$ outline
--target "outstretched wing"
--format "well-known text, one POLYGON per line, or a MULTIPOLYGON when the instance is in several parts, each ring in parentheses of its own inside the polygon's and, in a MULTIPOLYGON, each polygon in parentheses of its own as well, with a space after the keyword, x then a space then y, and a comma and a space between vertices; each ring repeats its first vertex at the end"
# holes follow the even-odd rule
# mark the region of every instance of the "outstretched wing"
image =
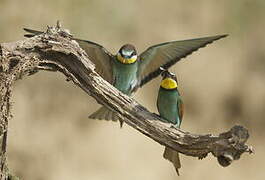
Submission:
POLYGON ((77 41, 80 46, 87 54, 90 60, 95 64, 96 70, 102 77, 110 83, 113 84, 114 80, 112 70, 112 58, 114 58, 112 54, 107 51, 104 47, 96 43, 89 41, 78 39, 73 39, 77 41))
POLYGON ((23 36, 28 37, 33 37, 33 36, 42 34, 44 32, 40 31, 34 30, 26 28, 23 28, 23 30, 24 30, 28 33, 30 34, 26 34, 23 36))
MULTIPOLYGON (((77 41, 79 45, 87 54, 90 60, 95 64, 96 70, 102 77, 110 83, 113 84, 113 80, 114 80, 112 73, 112 61, 113 55, 107 51, 104 47, 96 43, 90 41, 73 38, 73 39, 77 41)), ((28 37, 32 37, 36 35, 42 34, 43 32, 25 28, 23 29, 30 34, 26 34, 23 36, 28 37)))
POLYGON ((180 118, 181 121, 183 119, 184 111, 184 107, 183 102, 179 97, 177 102, 178 110, 178 114, 180 118))
POLYGON ((140 55, 139 65, 138 72, 138 83, 139 81, 138 87, 140 87, 154 78, 158 76, 161 72, 161 71, 159 67, 164 67, 162 68, 167 69, 173 65, 181 59, 192 53, 200 48, 204 47, 208 44, 212 43, 212 42, 225 37, 228 35, 218 35, 216 36, 206 37, 202 38, 186 40, 168 42, 156 45, 150 47, 140 55))

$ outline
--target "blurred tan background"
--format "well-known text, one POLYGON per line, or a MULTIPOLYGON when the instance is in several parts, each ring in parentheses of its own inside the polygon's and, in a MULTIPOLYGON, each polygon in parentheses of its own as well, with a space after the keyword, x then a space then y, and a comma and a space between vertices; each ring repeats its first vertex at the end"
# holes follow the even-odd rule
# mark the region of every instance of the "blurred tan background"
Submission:
MULTIPOLYGON (((0 0, 0 42, 16 41, 23 38, 23 27, 45 30, 47 25, 54 25, 57 20, 61 20, 63 27, 68 29, 77 37, 97 42, 101 44, 114 53, 124 44, 128 42, 136 45, 138 52, 141 52, 151 45, 172 40, 179 40, 226 33, 230 36, 206 47, 193 54, 173 67, 172 71, 177 73, 185 106, 185 113, 182 128, 193 133, 219 133, 227 130, 235 124, 245 125, 249 129, 251 136, 248 143, 255 146, 255 155, 244 154, 239 161, 226 168, 220 167, 215 159, 211 155, 205 159, 200 161, 194 158, 181 155, 182 165, 181 176, 177 177, 173 166, 162 158, 163 147, 126 125, 121 130, 118 124, 87 119, 88 115, 99 107, 93 99, 71 83, 65 81, 65 77, 59 73, 41 72, 17 82, 14 89, 13 98, 13 118, 9 128, 9 166, 14 173, 26 180, 62 180, 83 179, 102 180, 169 179, 195 180, 214 179, 218 180, 229 179, 234 180, 265 179, 264 167, 265 153, 264 141, 265 91, 264 77, 265 73, 265 55, 264 51, 265 43, 264 31, 265 27, 265 0, 232 0, 218 1, 207 0, 201 1, 193 0, 185 1, 177 0, 151 1, 65 0, 22 0, 0 0)), ((152 111, 156 112, 155 104, 160 78, 157 78, 136 93, 135 98, 141 103, 152 111)))

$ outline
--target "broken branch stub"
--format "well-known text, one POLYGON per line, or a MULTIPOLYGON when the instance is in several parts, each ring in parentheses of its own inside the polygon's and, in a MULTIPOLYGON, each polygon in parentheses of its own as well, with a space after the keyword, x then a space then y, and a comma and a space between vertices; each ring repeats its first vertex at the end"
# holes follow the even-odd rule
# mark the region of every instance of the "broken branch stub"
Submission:
MULTIPOLYGON (((244 152, 252 152, 252 148, 245 144, 249 136, 247 129, 241 126, 235 126, 228 131, 219 135, 196 135, 173 127, 167 123, 161 122, 162 119, 157 115, 148 111, 145 107, 141 106, 137 101, 120 92, 97 74, 93 63, 88 58, 86 54, 72 38, 72 36, 58 26, 56 27, 49 27, 46 32, 28 39, 11 43, 5 43, 1 44, 1 56, 0 77, 1 84, 5 82, 4 77, 9 77, 11 80, 11 85, 15 80, 23 78, 26 75, 32 75, 40 70, 59 71, 63 73, 68 79, 72 81, 89 95, 96 99, 98 103, 106 106, 116 112, 124 118, 124 122, 162 145, 168 146, 186 155, 202 158, 206 157, 209 152, 218 158, 218 162, 223 166, 227 166, 234 160, 239 159, 244 152)), ((1 117, 1 124, 6 124, 5 120, 1 117)), ((0 133, 3 134, 5 128, 3 128, 0 133)), ((1 97, 5 94, 2 92, 1 97)))

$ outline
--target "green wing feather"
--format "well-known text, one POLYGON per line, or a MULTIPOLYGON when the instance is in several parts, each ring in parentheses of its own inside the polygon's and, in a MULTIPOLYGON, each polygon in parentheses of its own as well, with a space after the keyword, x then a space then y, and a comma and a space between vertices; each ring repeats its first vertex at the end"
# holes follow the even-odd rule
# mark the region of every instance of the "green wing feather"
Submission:
MULTIPOLYGON (((114 79, 112 73, 112 59, 114 56, 110 53, 102 46, 94 42, 73 38, 73 39, 77 41, 79 45, 87 54, 90 60, 95 64, 96 70, 102 77, 110 83, 113 84, 114 79)), ((23 36, 28 37, 32 37, 36 35, 42 34, 43 32, 26 28, 23 29, 30 34, 26 34, 23 36)))
POLYGON ((96 43, 90 41, 78 39, 73 39, 77 41, 80 46, 87 54, 90 60, 95 64, 96 70, 102 77, 110 83, 113 84, 114 80, 112 70, 112 58, 114 58, 114 56, 110 53, 102 46, 96 43))
POLYGON ((164 67, 162 68, 167 69, 173 65, 181 59, 192 53, 200 48, 204 47, 208 44, 212 43, 212 42, 225 37, 228 35, 218 35, 216 36, 206 37, 202 38, 186 40, 168 42, 156 45, 150 47, 140 55, 139 65, 138 72, 138 86, 140 87, 154 78, 158 76, 161 72, 160 68, 158 67, 164 67))
POLYGON ((39 35, 45 32, 30 29, 26 28, 23 28, 23 31, 24 29, 27 33, 31 33, 30 34, 26 34, 23 36, 28 37, 32 37, 36 35, 39 35))
MULTIPOLYGON (((179 97, 177 103, 178 109, 178 113, 180 120, 181 121, 182 121, 184 113, 184 106, 183 102, 179 97)), ((181 122, 180 123, 181 125, 181 122)))

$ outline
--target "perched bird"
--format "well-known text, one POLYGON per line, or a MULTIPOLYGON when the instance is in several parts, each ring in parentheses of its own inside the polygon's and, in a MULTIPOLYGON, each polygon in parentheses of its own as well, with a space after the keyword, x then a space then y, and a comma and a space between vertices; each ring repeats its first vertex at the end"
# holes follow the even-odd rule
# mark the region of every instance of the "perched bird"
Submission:
MULTIPOLYGON (((175 74, 171 73, 166 70, 161 73, 162 77, 162 79, 158 93, 157 104, 158 111, 161 117, 169 123, 172 123, 175 127, 179 128, 181 124, 183 116, 183 103, 181 99, 180 94, 178 90, 178 83, 175 74)), ((178 175, 179 175, 179 170, 178 170, 181 166, 178 152, 168 147, 165 147, 163 157, 171 162, 174 166, 178 175)))
MULTIPOLYGON (((215 36, 179 41, 173 41, 155 45, 150 47, 142 53, 138 55, 134 46, 130 44, 123 45, 115 56, 109 52, 102 46, 96 43, 90 41, 72 38, 77 41, 81 48, 85 50, 90 60, 95 64, 96 70, 102 77, 119 90, 129 96, 139 88, 156 77, 161 73, 160 67, 167 69, 183 58, 195 51, 211 43, 216 40, 226 37, 228 35, 219 35, 215 36)), ((122 123, 122 118, 117 114, 105 107, 102 107, 88 117, 94 119, 100 119, 117 121, 118 119, 122 123)), ((32 34, 26 34, 25 37, 31 37, 42 33, 44 32, 24 28, 25 31, 32 34)))

